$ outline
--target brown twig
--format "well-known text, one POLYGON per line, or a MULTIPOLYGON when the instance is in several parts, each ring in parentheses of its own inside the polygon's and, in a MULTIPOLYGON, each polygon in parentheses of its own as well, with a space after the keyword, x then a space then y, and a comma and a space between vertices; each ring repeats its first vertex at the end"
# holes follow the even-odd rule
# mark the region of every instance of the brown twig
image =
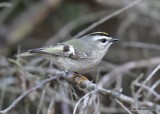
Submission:
POLYGON ((125 106, 124 105, 122 102, 117 99, 115 99, 119 105, 120 105, 130 114, 134 114, 125 106))
MULTIPOLYGON (((98 93, 101 93, 99 94, 110 96, 119 100, 122 102, 123 102, 127 103, 131 105, 135 103, 134 99, 133 98, 122 94, 118 92, 112 90, 108 90, 103 88, 99 86, 98 86, 82 76, 77 76, 74 74, 69 74, 66 76, 62 77, 62 78, 71 83, 75 85, 78 85, 80 87, 91 91, 97 89, 98 93)), ((138 104, 143 105, 145 105, 149 107, 153 107, 154 105, 154 103, 150 102, 143 102, 138 104)))
MULTIPOLYGON (((31 89, 25 92, 21 95, 7 108, 1 111, 0 112, 1 114, 5 114, 15 107, 17 103, 18 103, 25 97, 32 92, 37 90, 38 89, 42 88, 43 86, 44 85, 49 82, 53 80, 57 79, 57 77, 58 77, 67 81, 75 85, 76 85, 81 88, 86 89, 90 91, 94 91, 95 90, 99 93, 103 95, 105 95, 110 96, 119 100, 122 102, 127 103, 131 105, 136 103, 134 99, 133 98, 122 94, 118 92, 112 90, 108 90, 96 85, 96 84, 93 83, 84 77, 76 74, 74 73, 68 73, 61 71, 57 71, 56 76, 46 79, 39 84, 34 87, 31 89)), ((139 105, 144 105, 150 107, 154 107, 156 104, 153 103, 148 101, 149 102, 139 102, 139 105)))
POLYGON ((123 77, 125 75, 122 75, 122 74, 126 73, 131 70, 133 69, 145 67, 152 66, 160 64, 160 57, 155 57, 153 58, 140 60, 138 61, 132 61, 125 64, 121 65, 114 69, 110 72, 103 76, 103 77, 99 82, 99 86, 101 86, 105 85, 105 87, 109 86, 110 85, 114 82, 116 78, 115 77, 121 74, 123 77))
MULTIPOLYGON (((141 94, 140 93, 143 89, 146 84, 155 74, 160 68, 160 65, 158 65, 153 71, 146 79, 142 84, 140 88, 139 89, 136 94, 139 95, 137 94, 141 94)), ((160 95, 158 95, 157 98, 159 98, 160 99, 160 95), (159 96, 159 97, 158 97, 158 96, 159 96)))
POLYGON ((90 26, 83 30, 73 37, 73 38, 77 38, 83 35, 92 29, 103 23, 108 20, 122 13, 132 7, 141 2, 143 0, 136 0, 132 2, 128 5, 127 5, 124 7, 120 9, 119 9, 113 13, 111 13, 111 14, 106 16, 98 21, 94 23, 90 26))
POLYGON ((49 82, 53 80, 57 79, 57 76, 55 76, 50 78, 49 78, 43 81, 39 84, 32 88, 33 89, 28 90, 18 97, 10 106, 5 109, 1 111, 0 112, 1 114, 5 114, 15 107, 17 103, 18 103, 25 97, 32 92, 33 92, 43 87, 43 85, 44 85, 49 82))
POLYGON ((5 2, 1 2, 0 5, 0 7, 5 7, 9 8, 13 6, 11 5, 13 4, 5 2))
POLYGON ((122 45, 122 46, 127 47, 133 47, 137 48, 150 49, 160 51, 160 46, 155 44, 148 43, 140 42, 124 42, 122 45))
MULTIPOLYGON (((82 100, 88 99, 86 101, 90 100, 89 99, 89 95, 90 95, 96 92, 95 90, 93 91, 92 91, 88 93, 79 100, 76 104, 74 109, 73 114, 76 114, 76 109, 77 111, 78 106, 82 100)), ((84 110, 83 109, 83 111, 84 111, 84 110)))
POLYGON ((60 41, 65 38, 66 41, 67 39, 66 39, 68 35, 68 39, 69 38, 71 32, 77 28, 78 27, 94 21, 99 19, 100 18, 104 17, 105 15, 109 13, 109 10, 108 9, 103 11, 98 12, 85 15, 82 16, 74 20, 67 24, 61 29, 53 36, 44 44, 44 46, 53 45, 54 45, 60 41))

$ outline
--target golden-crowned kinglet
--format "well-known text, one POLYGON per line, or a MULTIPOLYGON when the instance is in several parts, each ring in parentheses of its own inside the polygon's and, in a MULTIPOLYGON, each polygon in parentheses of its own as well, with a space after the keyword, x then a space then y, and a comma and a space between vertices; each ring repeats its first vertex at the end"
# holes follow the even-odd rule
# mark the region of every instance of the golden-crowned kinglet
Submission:
POLYGON ((53 46, 28 50, 28 52, 26 52, 16 55, 20 57, 24 56, 41 55, 48 55, 52 59, 54 64, 60 68, 62 70, 70 71, 74 71, 75 72, 84 70, 89 69, 99 64, 102 59, 106 53, 113 42, 118 41, 118 39, 114 39, 104 32, 95 32, 88 35, 86 35, 81 38, 76 39, 72 39, 68 41, 61 43, 59 43, 55 46, 53 46))

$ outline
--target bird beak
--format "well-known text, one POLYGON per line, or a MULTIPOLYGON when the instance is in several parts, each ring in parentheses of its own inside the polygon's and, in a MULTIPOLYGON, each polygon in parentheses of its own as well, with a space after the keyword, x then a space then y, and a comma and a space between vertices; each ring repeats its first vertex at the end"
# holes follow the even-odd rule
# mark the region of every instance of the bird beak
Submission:
POLYGON ((108 41, 110 42, 114 42, 119 41, 119 39, 115 39, 113 38, 108 41))

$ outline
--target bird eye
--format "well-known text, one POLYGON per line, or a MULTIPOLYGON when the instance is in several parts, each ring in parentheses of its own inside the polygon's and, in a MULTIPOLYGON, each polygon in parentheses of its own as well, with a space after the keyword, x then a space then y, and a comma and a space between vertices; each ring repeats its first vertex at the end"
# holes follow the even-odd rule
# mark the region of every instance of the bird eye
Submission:
POLYGON ((100 40, 102 41, 100 42, 104 43, 108 40, 104 38, 100 40))

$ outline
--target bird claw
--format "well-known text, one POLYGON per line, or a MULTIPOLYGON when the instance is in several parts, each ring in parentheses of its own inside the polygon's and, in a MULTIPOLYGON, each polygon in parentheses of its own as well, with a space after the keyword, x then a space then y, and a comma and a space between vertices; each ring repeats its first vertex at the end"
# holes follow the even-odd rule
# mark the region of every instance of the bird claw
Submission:
POLYGON ((79 73, 75 72, 74 74, 74 78, 76 83, 78 87, 82 88, 82 86, 81 86, 83 82, 83 81, 88 80, 85 76, 80 75, 79 73))

